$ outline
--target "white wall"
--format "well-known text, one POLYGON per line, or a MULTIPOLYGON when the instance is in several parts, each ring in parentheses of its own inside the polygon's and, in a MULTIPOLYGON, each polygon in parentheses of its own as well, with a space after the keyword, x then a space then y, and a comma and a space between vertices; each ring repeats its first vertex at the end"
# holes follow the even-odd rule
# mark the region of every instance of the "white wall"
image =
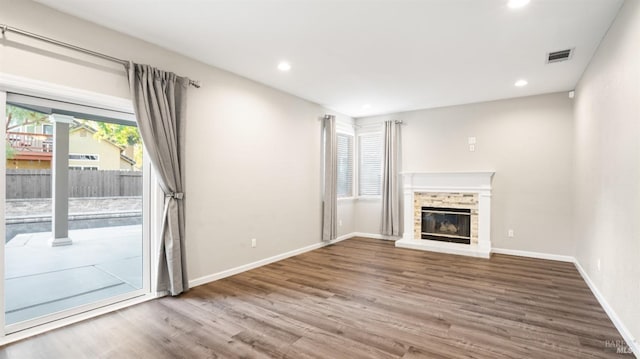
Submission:
MULTIPOLYGON (((572 210, 572 151, 573 147, 572 104, 566 93, 554 94, 402 113, 356 120, 358 126, 390 119, 403 120, 402 137, 403 172, 496 171, 493 181, 491 237, 493 247, 566 255, 573 255, 574 246, 571 216, 572 210), (476 152, 469 152, 467 141, 469 136, 477 137, 476 152), (507 238, 507 229, 514 229, 516 238, 507 238)), ((379 233, 380 221, 380 201, 362 200, 356 205, 356 232, 379 233)))
MULTIPOLYGON (((186 140, 186 195, 188 271, 190 280, 320 242, 320 143, 321 125, 319 118, 327 111, 320 106, 219 69, 214 68, 153 45, 58 12, 31 1, 13 0, 0 0, 0 22, 121 58, 148 64, 202 81, 202 89, 189 89, 186 140), (250 238, 257 238, 257 248, 250 248, 250 238)), ((128 97, 128 88, 124 70, 118 65, 8 33, 0 43, 0 72, 121 97, 128 97)))
POLYGON ((635 338, 640 338, 640 126, 640 3, 636 0, 627 0, 580 81, 576 91, 575 114, 575 146, 576 160, 575 183, 576 230, 577 246, 576 257, 594 283, 635 338))

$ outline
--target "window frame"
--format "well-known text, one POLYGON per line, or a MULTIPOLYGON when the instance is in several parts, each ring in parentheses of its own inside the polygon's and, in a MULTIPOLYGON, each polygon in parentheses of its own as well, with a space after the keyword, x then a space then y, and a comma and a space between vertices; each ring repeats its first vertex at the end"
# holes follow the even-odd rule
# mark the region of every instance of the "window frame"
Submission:
POLYGON ((100 161, 100 158, 99 154, 83 153, 69 153, 69 160, 74 161, 83 161, 96 162, 100 161), (88 158, 72 158, 72 156, 86 157, 88 158), (95 158, 90 158, 90 157, 94 157, 95 158))
MULTIPOLYGON (((345 196, 341 196, 338 192, 337 195, 337 200, 344 200, 351 199, 355 198, 356 191, 355 184, 355 164, 354 166, 355 160, 355 134, 341 131, 337 129, 336 136, 342 136, 350 138, 350 142, 351 162, 350 160, 351 173, 350 194, 345 196)), ((338 186, 336 184, 336 193, 338 186)), ((338 175, 336 172, 336 178, 338 175)), ((337 152, 336 155, 337 158, 337 152)))
POLYGON ((370 130, 359 131, 357 135, 357 156, 356 160, 357 164, 357 176, 355 180, 357 184, 357 199, 380 199, 382 195, 382 183, 383 171, 384 141, 382 128, 378 128, 370 130), (380 143, 381 148, 380 169, 380 181, 379 186, 380 194, 376 195, 361 195, 360 193, 361 185, 360 180, 361 166, 361 162, 362 154, 360 150, 360 146, 363 136, 372 136, 374 135, 379 135, 381 140, 380 143))
MULTIPOLYGON (((375 134, 380 134, 382 137, 382 141, 381 143, 383 154, 381 155, 384 156, 384 122, 374 122, 370 123, 366 123, 360 124, 357 127, 356 135, 358 142, 356 146, 357 151, 355 161, 357 161, 356 170, 358 171, 355 182, 357 187, 356 190, 357 195, 356 199, 361 200, 381 200, 382 195, 364 195, 360 196, 359 181, 359 173, 360 153, 359 149, 360 145, 360 136, 364 135, 375 134)), ((382 177, 381 175, 380 191, 382 194, 382 177)), ((384 171, 383 164, 382 162, 381 167, 381 171, 384 171)), ((384 160, 382 156, 381 160, 382 161, 384 160)))

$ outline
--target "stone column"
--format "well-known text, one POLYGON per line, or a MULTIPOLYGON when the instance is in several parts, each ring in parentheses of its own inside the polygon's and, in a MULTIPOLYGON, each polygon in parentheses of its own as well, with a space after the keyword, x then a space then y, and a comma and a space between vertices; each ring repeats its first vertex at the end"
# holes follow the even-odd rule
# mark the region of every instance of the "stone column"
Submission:
POLYGON ((411 184, 411 180, 410 175, 405 174, 401 177, 403 178, 402 185, 404 197, 403 200, 403 220, 404 218, 403 237, 401 237, 405 240, 411 240, 420 239, 420 237, 414 238, 415 223, 414 202, 414 192, 411 184))
POLYGON ((480 191, 478 198, 478 248, 485 253, 490 253, 492 248, 491 241, 491 232, 490 228, 491 222, 491 193, 488 191, 480 191))
POLYGON ((48 242, 53 246, 71 245, 72 241, 68 234, 69 228, 68 224, 69 210, 68 206, 69 202, 69 192, 68 188, 69 184, 69 128, 74 118, 70 116, 54 114, 51 117, 54 123, 54 142, 53 146, 52 177, 52 226, 53 238, 48 242))

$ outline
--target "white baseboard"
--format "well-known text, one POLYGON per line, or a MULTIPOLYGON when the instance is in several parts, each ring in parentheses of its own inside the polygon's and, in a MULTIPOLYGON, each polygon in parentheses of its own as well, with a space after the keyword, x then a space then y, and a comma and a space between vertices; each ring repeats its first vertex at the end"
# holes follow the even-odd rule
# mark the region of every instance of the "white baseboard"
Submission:
POLYGON ((354 237, 352 234, 346 234, 331 241, 315 243, 304 247, 270 257, 250 263, 215 273, 190 280, 189 283, 190 288, 205 284, 253 269, 272 263, 294 256, 320 248, 332 244, 354 237))
POLYGON ((336 238, 336 239, 329 242, 326 244, 333 244, 347 239, 352 238, 356 236, 354 233, 349 233, 344 235, 343 235, 336 238))
POLYGON ((575 258, 571 256, 544 253, 519 250, 498 248, 492 248, 491 253, 502 254, 533 258, 550 260, 575 263, 575 258))
POLYGON ((395 241, 401 239, 400 235, 399 237, 389 236, 380 234, 368 233, 358 232, 354 232, 352 233, 351 233, 349 238, 354 237, 364 237, 369 238, 386 240, 395 241))
POLYGON ((574 263, 578 271, 588 286, 615 326, 637 358, 640 358, 640 347, 637 341, 615 312, 611 306, 610 306, 605 298, 592 281, 587 273, 575 258, 574 263))

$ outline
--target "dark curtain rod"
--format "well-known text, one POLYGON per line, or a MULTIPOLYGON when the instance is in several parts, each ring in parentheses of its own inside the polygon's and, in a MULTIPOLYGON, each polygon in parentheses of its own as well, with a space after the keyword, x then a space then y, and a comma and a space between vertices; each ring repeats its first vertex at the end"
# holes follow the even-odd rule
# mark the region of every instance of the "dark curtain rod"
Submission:
MULTIPOLYGON (((0 24, 0 28, 3 36, 4 36, 6 31, 11 32, 56 45, 80 52, 114 62, 122 65, 126 67, 130 61, 124 60, 87 49, 63 42, 47 37, 16 28, 8 26, 4 24, 0 24)), ((199 89, 201 86, 199 81, 189 80, 189 84, 199 89)))

